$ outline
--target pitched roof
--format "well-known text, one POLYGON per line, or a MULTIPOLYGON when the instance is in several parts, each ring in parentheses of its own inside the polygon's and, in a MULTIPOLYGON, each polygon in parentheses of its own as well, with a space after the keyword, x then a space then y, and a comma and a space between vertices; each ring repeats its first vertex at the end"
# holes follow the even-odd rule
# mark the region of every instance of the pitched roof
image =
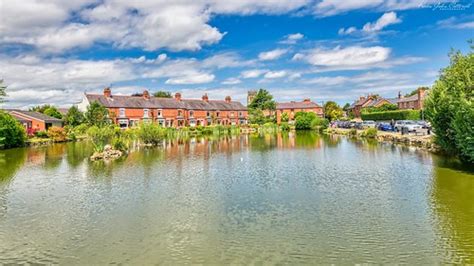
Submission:
POLYGON ((302 109, 315 108, 319 108, 321 107, 317 104, 311 101, 307 102, 303 101, 299 102, 287 102, 277 103, 276 107, 277 111, 279 109, 302 109))
POLYGON ((96 101, 105 106, 111 108, 144 108, 167 109, 179 109, 202 110, 247 110, 247 108, 239 102, 235 101, 228 102, 224 101, 212 100, 206 101, 198 99, 183 99, 180 101, 174 98, 163 98, 151 96, 148 100, 143 97, 135 96, 114 95, 111 97, 106 97, 100 94, 86 94, 88 101, 92 102, 96 101))
MULTIPOLYGON (((398 99, 398 102, 408 102, 415 101, 419 100, 418 93, 415 94, 411 96, 398 99)), ((422 95, 422 101, 430 92, 430 90, 426 90, 422 95)))
POLYGON ((47 123, 60 123, 63 121, 62 120, 57 118, 46 115, 45 114, 34 111, 13 110, 12 111, 11 109, 10 114, 11 114, 25 118, 32 118, 34 119, 43 121, 47 123))
POLYGON ((386 101, 390 103, 391 104, 397 104, 398 100, 398 98, 379 98, 375 99, 365 106, 366 107, 375 107, 384 101, 386 101))

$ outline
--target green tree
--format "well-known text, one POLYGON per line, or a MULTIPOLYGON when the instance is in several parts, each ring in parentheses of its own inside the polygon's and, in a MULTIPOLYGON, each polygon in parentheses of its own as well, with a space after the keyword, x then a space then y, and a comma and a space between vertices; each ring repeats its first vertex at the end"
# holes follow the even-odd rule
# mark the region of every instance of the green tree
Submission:
POLYGON ((16 119, 6 112, 0 111, 0 148, 9 148, 18 147, 24 145, 27 137, 25 129, 16 119))
POLYGON ((347 111, 351 105, 350 103, 346 103, 343 107, 342 109, 345 111, 347 111))
POLYGON ((29 108, 29 111, 34 111, 42 113, 46 112, 44 111, 46 110, 52 107, 52 106, 48 104, 43 104, 45 105, 41 105, 35 106, 31 108, 29 108))
POLYGON ((288 113, 284 112, 281 114, 281 122, 287 122, 289 121, 289 117, 288 113))
POLYGON ((84 114, 78 110, 77 106, 72 106, 68 111, 64 118, 66 124, 70 126, 75 127, 83 123, 84 119, 84 114))
POLYGON ((249 122, 252 124, 264 125, 267 121, 267 119, 264 114, 262 110, 258 109, 249 109, 249 122))
POLYGON ((45 109, 43 113, 46 115, 60 119, 62 119, 62 114, 58 111, 56 107, 52 106, 50 107, 46 109, 45 109))
POLYGON ((256 109, 272 111, 276 109, 276 103, 273 98, 273 97, 267 90, 263 89, 259 89, 259 90, 254 97, 252 101, 249 105, 248 107, 251 109, 256 109))
POLYGON ((295 115, 295 129, 298 130, 307 130, 312 129, 312 124, 314 119, 315 120, 316 118, 316 114, 312 112, 297 112, 295 115))
POLYGON ((96 101, 93 101, 87 108, 87 110, 84 115, 85 119, 85 122, 90 126, 98 126, 100 127, 109 124, 109 120, 108 115, 109 114, 108 109, 96 101))
POLYGON ((0 80, 0 103, 6 102, 5 101, 5 97, 7 96, 6 91, 7 86, 5 84, 4 86, 3 80, 0 80))
POLYGON ((331 121, 337 120, 343 116, 343 111, 338 104, 333 101, 329 101, 324 104, 324 110, 326 119, 327 118, 331 121))
POLYGON ((166 91, 156 91, 158 92, 154 92, 153 95, 154 97, 167 98, 172 98, 172 96, 170 92, 166 91))
POLYGON ((436 142, 446 151, 453 154, 457 154, 462 159, 470 162, 474 162, 474 122, 473 115, 474 83, 474 47, 471 40, 471 50, 465 55, 458 51, 453 51, 449 54, 450 58, 450 65, 441 70, 439 79, 435 83, 424 103, 426 116, 431 122, 436 133, 436 142))

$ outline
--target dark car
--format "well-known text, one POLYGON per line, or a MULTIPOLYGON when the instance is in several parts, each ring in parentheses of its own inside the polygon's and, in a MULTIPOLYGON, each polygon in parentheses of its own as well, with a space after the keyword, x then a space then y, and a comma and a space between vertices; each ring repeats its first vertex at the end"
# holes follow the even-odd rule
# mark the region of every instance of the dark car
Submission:
POLYGON ((384 131, 391 131, 395 130, 393 128, 390 124, 391 123, 379 123, 378 128, 379 130, 384 131))

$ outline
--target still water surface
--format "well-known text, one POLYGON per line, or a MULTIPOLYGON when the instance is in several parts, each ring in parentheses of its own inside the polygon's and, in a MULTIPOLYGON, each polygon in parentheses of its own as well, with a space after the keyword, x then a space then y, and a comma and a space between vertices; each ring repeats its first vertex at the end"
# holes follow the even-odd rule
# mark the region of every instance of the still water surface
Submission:
POLYGON ((290 264, 317 263, 399 263, 422 264, 445 263, 474 263, 474 175, 471 168, 432 154, 403 147, 370 143, 342 138, 299 133, 287 135, 242 136, 213 139, 201 138, 170 142, 160 148, 135 150, 126 158, 108 164, 87 161, 93 147, 86 143, 69 143, 37 148, 13 149, 0 152, 0 264, 19 263, 103 264, 108 263, 147 264, 153 263, 172 264, 192 263, 213 264, 286 263, 290 264))

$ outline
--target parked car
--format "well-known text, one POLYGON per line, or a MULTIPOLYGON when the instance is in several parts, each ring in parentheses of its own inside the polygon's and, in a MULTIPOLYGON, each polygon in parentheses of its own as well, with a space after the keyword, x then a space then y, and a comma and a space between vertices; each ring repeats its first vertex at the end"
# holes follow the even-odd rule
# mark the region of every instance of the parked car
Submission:
POLYGON ((390 123, 382 122, 383 123, 379 123, 377 128, 379 129, 377 130, 386 131, 393 131, 393 128, 391 124, 390 123))
POLYGON ((414 121, 410 120, 400 120, 395 123, 395 131, 400 132, 404 129, 402 128, 406 128, 408 132, 413 132, 417 129, 421 129, 422 127, 414 121))
POLYGON ((427 121, 421 120, 420 121, 416 121, 416 123, 422 127, 422 128, 431 130, 431 123, 427 121))
POLYGON ((363 123, 361 122, 355 122, 354 127, 354 128, 359 129, 363 129, 363 123))
POLYGON ((365 120, 367 121, 363 121, 362 124, 362 128, 366 129, 367 128, 376 128, 376 124, 375 121, 371 120, 365 120))

